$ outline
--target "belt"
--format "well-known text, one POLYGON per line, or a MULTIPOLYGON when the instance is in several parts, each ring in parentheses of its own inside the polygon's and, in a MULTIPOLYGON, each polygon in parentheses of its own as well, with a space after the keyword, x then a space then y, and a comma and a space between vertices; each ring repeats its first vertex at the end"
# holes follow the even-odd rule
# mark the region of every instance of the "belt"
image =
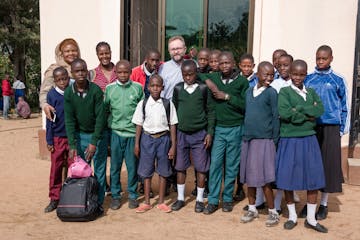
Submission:
POLYGON ((144 131, 144 134, 149 135, 153 138, 159 138, 167 134, 168 134, 169 131, 164 131, 152 134, 148 132, 144 131))

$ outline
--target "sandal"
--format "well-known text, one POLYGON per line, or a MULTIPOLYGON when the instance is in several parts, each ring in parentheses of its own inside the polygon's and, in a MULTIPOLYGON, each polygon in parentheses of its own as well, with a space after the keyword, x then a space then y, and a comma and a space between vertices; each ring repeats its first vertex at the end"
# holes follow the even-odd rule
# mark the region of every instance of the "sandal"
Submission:
POLYGON ((143 213, 151 209, 152 209, 152 205, 148 204, 142 204, 137 208, 136 209, 136 213, 143 213))
POLYGON ((162 204, 158 204, 157 207, 158 209, 165 213, 170 213, 172 211, 170 207, 163 203, 162 204))

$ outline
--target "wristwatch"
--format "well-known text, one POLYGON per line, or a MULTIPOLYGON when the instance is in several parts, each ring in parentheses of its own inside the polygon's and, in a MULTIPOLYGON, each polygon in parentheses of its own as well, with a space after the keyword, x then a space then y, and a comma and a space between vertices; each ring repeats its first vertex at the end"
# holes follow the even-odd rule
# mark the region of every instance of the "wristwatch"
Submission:
POLYGON ((225 94, 225 98, 224 98, 226 101, 230 99, 230 95, 229 94, 225 94))

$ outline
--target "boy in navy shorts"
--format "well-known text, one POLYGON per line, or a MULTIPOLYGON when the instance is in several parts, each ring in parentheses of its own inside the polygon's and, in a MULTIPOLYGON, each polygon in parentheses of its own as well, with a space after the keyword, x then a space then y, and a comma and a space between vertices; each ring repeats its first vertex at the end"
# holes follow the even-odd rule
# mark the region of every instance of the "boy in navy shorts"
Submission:
POLYGON ((134 153, 139 159, 138 175, 144 179, 144 191, 145 203, 141 204, 136 210, 137 213, 142 213, 151 209, 150 198, 151 180, 155 170, 159 175, 159 198, 157 208, 163 212, 171 212, 171 208, 164 203, 165 190, 166 186, 166 180, 172 173, 170 160, 174 158, 176 151, 176 125, 178 121, 175 108, 172 102, 166 99, 160 98, 160 94, 163 89, 163 80, 160 75, 155 74, 150 77, 148 89, 150 93, 149 99, 148 97, 138 103, 132 121, 136 126, 136 132, 134 153))
POLYGON ((177 201, 170 207, 175 211, 180 210, 185 204, 184 197, 185 187, 186 169, 191 166, 190 159, 190 151, 192 156, 194 166, 197 173, 197 195, 195 208, 195 212, 203 212, 204 208, 203 194, 205 189, 206 172, 208 172, 210 163, 210 158, 209 151, 211 144, 214 131, 215 117, 215 111, 212 102, 212 96, 205 83, 196 81, 197 73, 196 64, 192 61, 184 61, 181 67, 184 82, 179 83, 175 86, 172 100, 177 110, 179 121, 177 135, 177 155, 175 168, 177 171, 177 184, 178 196, 177 201))

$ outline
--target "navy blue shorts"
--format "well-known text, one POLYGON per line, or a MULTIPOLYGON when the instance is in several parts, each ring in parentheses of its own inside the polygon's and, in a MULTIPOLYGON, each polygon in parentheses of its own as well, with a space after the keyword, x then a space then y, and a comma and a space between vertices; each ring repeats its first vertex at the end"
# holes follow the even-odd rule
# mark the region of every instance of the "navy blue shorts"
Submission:
POLYGON ((170 148, 170 138, 168 133, 158 138, 154 138, 150 135, 142 133, 140 143, 140 156, 138 170, 138 175, 143 178, 148 178, 152 177, 155 171, 162 177, 169 177, 172 173, 171 167, 171 163, 168 158, 168 152, 170 148))
POLYGON ((205 147, 204 141, 207 134, 206 130, 201 130, 192 134, 187 134, 178 130, 177 133, 177 147, 176 162, 175 169, 179 171, 185 171, 191 165, 190 156, 190 150, 192 157, 194 167, 197 171, 205 173, 209 170, 210 162, 210 156, 209 152, 205 147))

